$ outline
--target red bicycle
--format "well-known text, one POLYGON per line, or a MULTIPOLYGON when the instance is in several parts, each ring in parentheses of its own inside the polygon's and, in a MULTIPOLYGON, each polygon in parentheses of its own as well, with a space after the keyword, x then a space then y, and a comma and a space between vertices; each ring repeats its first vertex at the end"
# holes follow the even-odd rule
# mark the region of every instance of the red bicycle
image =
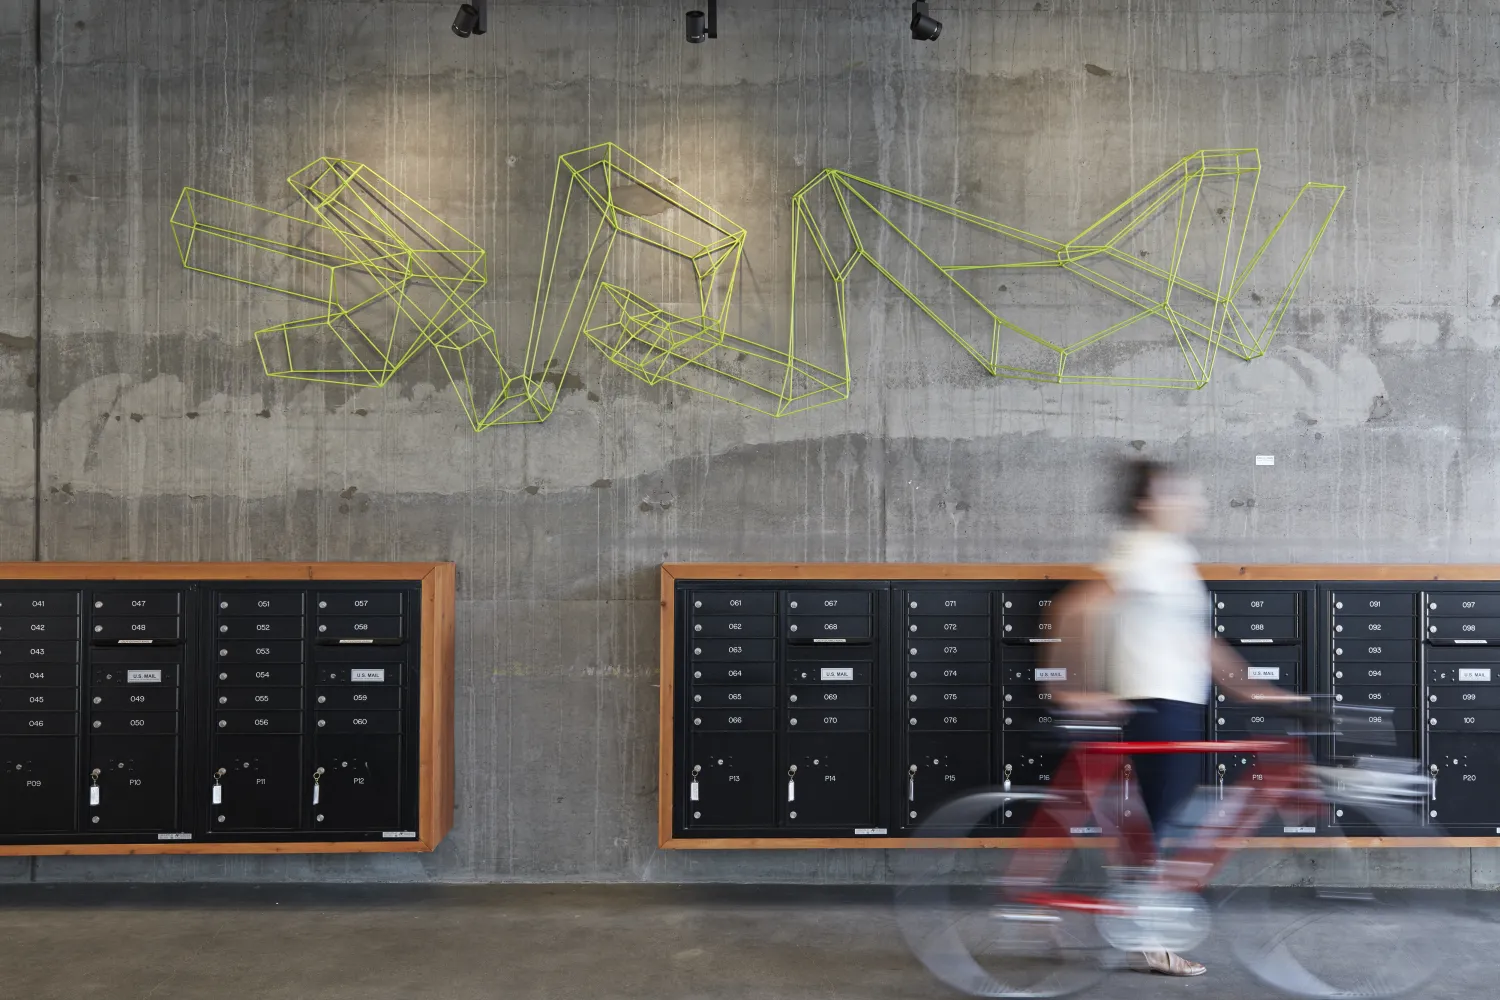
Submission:
POLYGON ((1079 992, 1122 964, 1131 952, 1189 950, 1208 937, 1214 910, 1225 926, 1230 949, 1250 973, 1279 992, 1306 997, 1393 997, 1426 984, 1439 964, 1442 896, 1375 888, 1363 852, 1346 842, 1349 837, 1389 837, 1412 833, 1429 786, 1416 761, 1363 757, 1348 767, 1311 764, 1307 734, 1235 742, 1121 743, 1116 727, 1079 723, 1060 727, 1066 745, 1048 788, 1020 789, 1006 786, 960 797, 937 809, 916 835, 937 840, 974 836, 1032 813, 1016 846, 993 852, 916 848, 906 853, 896 916, 913 953, 942 981, 972 996, 1055 997, 1079 992), (1210 754, 1235 761, 1238 779, 1202 789, 1185 834, 1164 844, 1161 857, 1130 773, 1130 757, 1158 753, 1210 754), (1340 839, 1301 868, 1284 851, 1237 852, 1247 837, 1312 827, 1340 839), (1239 888, 1213 893, 1209 887, 1220 872, 1239 888))

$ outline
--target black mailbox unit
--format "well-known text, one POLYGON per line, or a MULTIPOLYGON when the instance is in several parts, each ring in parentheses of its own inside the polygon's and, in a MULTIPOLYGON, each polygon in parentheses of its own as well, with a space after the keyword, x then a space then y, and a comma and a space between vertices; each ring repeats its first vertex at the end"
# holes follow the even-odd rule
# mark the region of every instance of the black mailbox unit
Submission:
POLYGON ((961 791, 992 785, 997 751, 993 673, 995 627, 993 598, 988 589, 954 584, 915 585, 897 590, 901 633, 894 660, 899 663, 898 728, 898 809, 895 826, 903 831, 918 828, 936 806, 961 791))
MULTIPOLYGON (((382 849, 432 836, 431 801, 424 801, 423 768, 447 736, 423 732, 424 668, 444 675, 426 679, 430 691, 446 689, 446 671, 423 640, 423 580, 52 580, 0 582, 0 852, 21 845, 50 854, 108 844, 135 851, 150 845, 212 845, 337 844, 354 851, 364 842, 382 849)), ((432 712, 425 725, 447 717, 432 712)))
POLYGON ((680 806, 682 828, 706 833, 755 829, 800 836, 850 835, 871 829, 885 810, 877 762, 886 752, 889 702, 880 683, 886 674, 886 643, 876 629, 887 617, 885 591, 859 586, 832 588, 759 588, 706 586, 685 592, 679 639, 683 666, 677 715, 683 722, 680 806))
MULTIPOLYGON (((699 577, 691 566, 664 567, 664 660, 662 845, 689 847, 782 843, 792 847, 902 842, 943 802, 966 791, 1046 786, 1058 761, 1054 741, 1038 739, 1053 722, 1049 681, 1066 680, 1044 654, 1050 645, 1078 640, 1056 632, 1050 604, 1083 567, 890 567, 890 579, 871 579, 871 567, 829 567, 828 576, 807 578, 813 567, 800 565, 781 579, 762 566, 734 580, 699 577)), ((1405 581, 1387 567, 1349 567, 1316 579, 1300 567, 1209 567, 1212 632, 1240 653, 1246 678, 1331 700, 1348 723, 1307 743, 1315 760, 1337 763, 1370 754, 1409 759, 1432 779, 1429 800, 1407 818, 1413 828, 1467 836, 1500 835, 1500 578, 1465 566, 1459 579, 1444 579, 1443 567, 1415 567, 1405 581)), ((1270 706, 1238 703, 1215 685, 1206 709, 1205 735, 1215 741, 1252 740, 1294 728, 1270 706)), ((1332 806, 1325 815, 1275 817, 1260 835, 1323 842, 1376 830, 1357 808, 1332 806)), ((1205 754, 1203 780, 1212 795, 1259 768, 1255 753, 1205 754)), ((969 835, 976 845, 1023 834, 1030 804, 1006 803, 969 835)))

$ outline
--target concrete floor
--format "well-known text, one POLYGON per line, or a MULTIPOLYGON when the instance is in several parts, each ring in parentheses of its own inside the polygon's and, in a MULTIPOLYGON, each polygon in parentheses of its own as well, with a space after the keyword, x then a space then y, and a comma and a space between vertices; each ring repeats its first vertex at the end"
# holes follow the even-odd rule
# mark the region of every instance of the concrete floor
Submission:
MULTIPOLYGON (((283 998, 299 1000, 634 998, 666 999, 849 998, 903 1000, 951 997, 904 950, 886 892, 841 889, 582 886, 388 887, 30 886, 0 888, 0 995, 31 1000, 58 998, 283 998)), ((1486 898, 1456 896, 1447 936, 1455 952, 1449 971, 1423 998, 1492 997, 1495 966, 1475 956, 1493 956, 1500 908, 1486 898)), ((1194 953, 1212 966, 1208 977, 1181 981, 1121 972, 1086 995, 1102 998, 1177 996, 1233 1000, 1268 996, 1212 942, 1194 953)))

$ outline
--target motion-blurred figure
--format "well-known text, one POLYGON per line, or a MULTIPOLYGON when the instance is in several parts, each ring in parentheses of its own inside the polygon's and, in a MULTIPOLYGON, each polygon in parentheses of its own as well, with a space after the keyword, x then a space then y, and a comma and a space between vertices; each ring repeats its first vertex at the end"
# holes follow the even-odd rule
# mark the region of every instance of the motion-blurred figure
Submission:
MULTIPOLYGON (((1206 710, 1212 682, 1238 699, 1260 701, 1305 700, 1271 686, 1243 680, 1240 657, 1212 635, 1209 593, 1196 567, 1197 554, 1186 538, 1202 527, 1206 508, 1203 488, 1196 478, 1165 463, 1137 460, 1124 467, 1118 511, 1124 521, 1100 570, 1103 579, 1077 584, 1061 595, 1053 607, 1057 635, 1081 638, 1049 646, 1049 663, 1068 668, 1067 681, 1058 685, 1054 698, 1068 714, 1119 719, 1127 742, 1174 742, 1206 739, 1206 710)), ((1158 844, 1171 831, 1197 788, 1201 757, 1193 752, 1138 755, 1133 760, 1135 777, 1158 844)), ((1142 953, 1148 970, 1172 976, 1197 976, 1207 971, 1203 965, 1167 951, 1142 953)))

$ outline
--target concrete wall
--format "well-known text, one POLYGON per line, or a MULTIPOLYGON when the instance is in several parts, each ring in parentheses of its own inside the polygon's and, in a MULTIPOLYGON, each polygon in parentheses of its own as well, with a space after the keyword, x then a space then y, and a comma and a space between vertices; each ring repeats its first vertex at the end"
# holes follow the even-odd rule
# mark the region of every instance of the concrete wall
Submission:
MULTIPOLYGON (((1500 20, 1480 0, 1123 2, 954 3, 938 44, 909 41, 904 3, 727 0, 718 42, 686 46, 679 3, 498 3, 490 35, 461 42, 449 33, 453 4, 367 0, 56 0, 0 5, 0 550, 29 558, 34 491, 40 492, 39 552, 46 559, 455 559, 460 567, 457 829, 434 856, 395 858, 44 859, 0 869, 0 877, 51 879, 886 879, 891 861, 883 853, 675 854, 655 850, 657 564, 664 560, 1086 560, 1104 539, 1103 460, 1135 452, 1188 460, 1208 477, 1214 518, 1201 547, 1209 559, 1273 561, 1500 560, 1495 374, 1500 339, 1500 20), (556 155, 606 139, 622 143, 750 230, 735 323, 767 339, 786 330, 789 196, 821 166, 841 167, 1049 235, 1071 235, 1183 154, 1202 147, 1259 146, 1265 161, 1261 223, 1309 178, 1351 185, 1280 341, 1254 364, 1226 358, 1202 393, 996 382, 890 291, 865 280, 852 320, 853 398, 778 422, 683 391, 647 388, 581 351, 556 414, 545 425, 470 434, 434 362, 417 361, 386 389, 357 391, 266 379, 248 335, 290 310, 283 298, 183 271, 166 221, 184 184, 278 208, 292 205, 285 177, 319 154, 367 161, 489 250, 492 281, 478 305, 517 351, 527 326, 556 155), (40 336, 41 477, 33 478, 33 337, 40 336), (40 89, 32 81, 33 15, 40 17, 40 89)), ((1494 884, 1495 855, 1457 851, 1382 855, 1377 869, 1397 881, 1494 884)), ((1161 334, 1109 349, 1111 371, 1138 371, 1174 357, 1161 334)), ((1079 329, 1105 314, 1093 299, 1061 287, 1038 302, 1079 329)))
POLYGON ((30 4, 10 4, 0 11, 0 559, 32 559, 35 552, 35 513, 37 381, 37 290, 38 125, 35 11, 30 4))

